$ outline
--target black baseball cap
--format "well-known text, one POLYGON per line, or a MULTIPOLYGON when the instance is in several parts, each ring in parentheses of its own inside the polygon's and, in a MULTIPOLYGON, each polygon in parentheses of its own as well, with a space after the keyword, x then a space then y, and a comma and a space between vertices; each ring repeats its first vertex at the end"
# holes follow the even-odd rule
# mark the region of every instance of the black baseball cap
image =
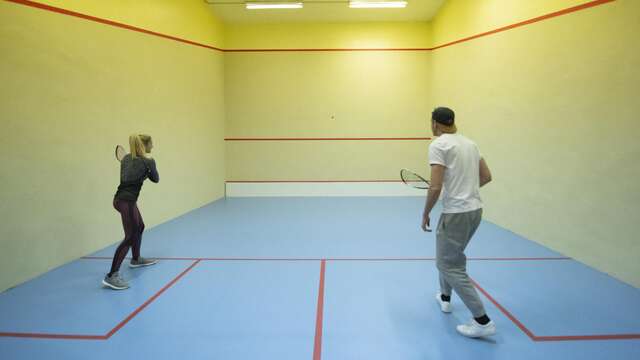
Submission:
POLYGON ((450 126, 454 125, 455 114, 453 110, 449 108, 445 107, 438 107, 433 110, 432 115, 432 119, 441 124, 446 126, 450 126))

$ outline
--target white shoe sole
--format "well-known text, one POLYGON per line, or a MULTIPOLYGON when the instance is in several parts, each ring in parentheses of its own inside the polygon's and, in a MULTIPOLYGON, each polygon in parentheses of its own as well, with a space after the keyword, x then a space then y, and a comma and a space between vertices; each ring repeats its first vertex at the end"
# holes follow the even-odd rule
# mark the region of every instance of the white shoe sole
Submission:
POLYGON ((137 268, 142 267, 149 266, 157 264, 158 261, 157 260, 152 262, 144 264, 139 264, 135 265, 131 263, 129 263, 129 267, 132 268, 137 268))
POLYGON ((128 287, 130 286, 123 287, 119 287, 109 283, 104 280, 102 280, 102 284, 106 287, 108 287, 114 290, 122 290, 130 288, 128 287))
POLYGON ((472 334, 469 334, 462 331, 458 328, 456 328, 459 333, 464 336, 470 338, 480 338, 485 337, 492 336, 496 334, 496 329, 494 326, 493 328, 472 334))

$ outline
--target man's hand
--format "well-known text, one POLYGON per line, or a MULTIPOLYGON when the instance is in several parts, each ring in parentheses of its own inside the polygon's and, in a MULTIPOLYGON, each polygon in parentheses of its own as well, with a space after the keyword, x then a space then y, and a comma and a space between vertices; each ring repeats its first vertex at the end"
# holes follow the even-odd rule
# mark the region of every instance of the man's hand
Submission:
POLYGON ((488 183, 492 180, 492 176, 490 171, 486 162, 483 158, 480 159, 479 168, 479 186, 482 187, 488 183))
POLYGON ((427 232, 431 232, 430 223, 430 217, 428 213, 424 213, 423 216, 422 223, 421 228, 422 226, 423 231, 427 232))

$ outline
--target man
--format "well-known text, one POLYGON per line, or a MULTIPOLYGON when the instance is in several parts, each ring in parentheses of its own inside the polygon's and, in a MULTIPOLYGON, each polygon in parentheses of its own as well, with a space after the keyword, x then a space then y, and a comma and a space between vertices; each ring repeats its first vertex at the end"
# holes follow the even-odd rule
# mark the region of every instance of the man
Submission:
POLYGON ((478 189, 491 181, 491 174, 475 143, 463 136, 457 133, 454 110, 444 107, 438 107, 432 113, 431 127, 434 136, 439 137, 429 145, 429 161, 431 169, 431 184, 428 194, 423 215, 422 227, 425 232, 430 224, 430 213, 442 192, 443 200, 443 209, 436 231, 436 261, 440 276, 440 291, 435 297, 442 311, 449 314, 452 310, 451 301, 452 289, 456 292, 473 315, 473 319, 467 324, 457 326, 458 332, 465 336, 475 338, 496 334, 496 327, 486 314, 483 304, 466 271, 466 258, 464 251, 480 223, 482 214, 482 203, 478 189))

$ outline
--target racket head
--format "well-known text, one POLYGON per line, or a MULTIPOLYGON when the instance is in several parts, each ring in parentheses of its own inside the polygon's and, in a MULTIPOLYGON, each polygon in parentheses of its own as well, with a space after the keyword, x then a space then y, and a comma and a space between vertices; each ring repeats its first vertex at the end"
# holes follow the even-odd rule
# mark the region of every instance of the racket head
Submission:
POLYGON ((119 145, 117 145, 115 149, 115 156, 118 161, 122 161, 122 160, 126 154, 126 151, 123 146, 119 145))
POLYGON ((419 175, 409 170, 405 169, 401 169, 400 174, 401 180, 407 185, 414 188, 419 189, 429 189, 430 185, 428 181, 419 175))

